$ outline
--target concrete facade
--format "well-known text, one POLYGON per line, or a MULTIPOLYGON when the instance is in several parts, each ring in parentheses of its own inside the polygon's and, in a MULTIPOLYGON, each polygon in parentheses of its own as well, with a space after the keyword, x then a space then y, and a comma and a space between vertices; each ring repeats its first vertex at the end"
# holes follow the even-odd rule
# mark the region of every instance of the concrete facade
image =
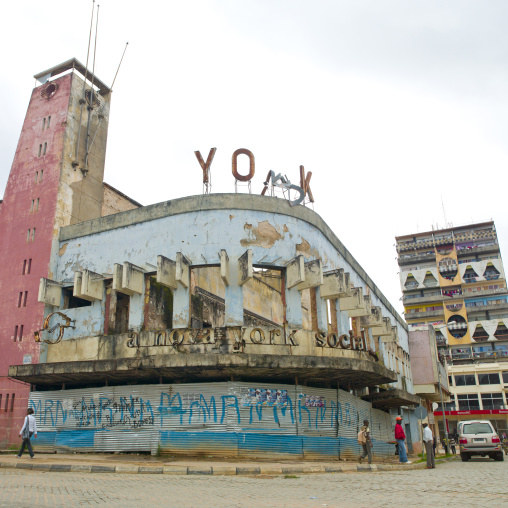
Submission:
MULTIPOLYGON (((205 454, 221 431, 224 450, 245 450, 263 456, 274 446, 282 456, 292 446, 304 456, 352 456, 358 451, 353 445, 363 417, 374 419, 381 452, 389 454, 394 415, 401 412, 412 435, 411 407, 420 403, 414 392, 406 324, 370 278, 318 214, 302 205, 292 206, 285 199, 247 194, 211 194, 187 197, 144 207, 103 182, 110 94, 108 88, 92 94, 74 71, 36 89, 33 95, 50 101, 67 91, 60 109, 60 140, 47 181, 52 182, 52 213, 47 215, 42 237, 46 250, 32 281, 37 298, 27 344, 34 353, 29 362, 17 355, 5 359, 9 377, 32 387, 27 403, 35 409, 44 441, 50 449, 121 449, 118 430, 128 430, 127 448, 154 451, 159 447, 173 454, 177 436, 182 446, 205 454)), ((0 213, 16 214, 14 194, 8 189, 0 213)), ((28 120, 41 123, 37 100, 29 105, 28 120)), ((15 163, 9 181, 15 181, 22 169, 15 163)), ((22 135, 22 146, 35 143, 22 135)), ((26 244, 33 243, 29 232, 26 244)), ((26 408, 26 397, 19 410, 26 408)))
POLYGON ((80 100, 83 96, 83 80, 74 72, 36 86, 32 93, 0 209, 0 250, 3 261, 0 267, 0 290, 3 296, 0 306, 0 333, 3 349, 0 366, 0 444, 14 441, 26 410, 29 387, 8 379, 8 365, 22 363, 38 363, 40 347, 32 341, 33 334, 40 326, 44 316, 44 305, 37 300, 40 277, 53 278, 52 260, 58 248, 58 234, 61 226, 99 217, 101 213, 102 190, 109 109, 109 96, 97 94, 95 107, 80 115, 81 107, 80 100), (88 111, 91 116, 90 124, 96 134, 94 144, 89 148, 87 178, 71 164, 76 158, 76 140, 80 131, 81 141, 77 159, 82 166, 85 159, 87 115, 88 111))
MULTIPOLYGON (((445 408, 454 423, 450 430, 454 431, 458 418, 475 418, 476 411, 484 411, 482 397, 486 404, 486 415, 496 414, 492 418, 496 427, 505 431, 508 427, 506 416, 508 412, 505 390, 502 380, 504 364, 508 359, 508 290, 494 221, 480 223, 402 236, 396 238, 405 316, 410 332, 410 349, 415 379, 427 379, 414 389, 431 403, 441 402, 438 394, 431 394, 429 364, 436 364, 434 342, 437 347, 440 362, 449 374, 451 399, 445 396, 445 408), (497 378, 497 382, 482 387, 478 375, 487 371, 497 378), (467 375, 469 385, 458 385, 453 382, 457 374, 461 382, 467 375)), ((443 434, 444 430, 441 405, 434 404, 443 434)), ((447 385, 441 373, 441 385, 447 385)), ((439 381, 434 371, 434 385, 439 381)))

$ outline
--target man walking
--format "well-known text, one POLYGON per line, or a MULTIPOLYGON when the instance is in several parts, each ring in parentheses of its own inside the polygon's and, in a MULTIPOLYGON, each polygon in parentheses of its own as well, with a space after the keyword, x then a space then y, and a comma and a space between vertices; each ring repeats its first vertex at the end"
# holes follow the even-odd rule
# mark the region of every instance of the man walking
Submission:
POLYGON ((406 436, 401 424, 402 419, 399 415, 397 418, 396 416, 395 435, 395 439, 398 445, 399 458, 399 462, 407 464, 412 462, 408 460, 406 451, 405 442, 406 436))
POLYGON ((27 416, 25 417, 24 424, 19 434, 23 439, 21 447, 19 452, 17 456, 20 458, 23 453, 27 445, 29 453, 32 460, 34 456, 30 440, 33 434, 36 439, 37 435, 37 429, 36 420, 34 416, 33 417, 34 411, 31 407, 27 411, 27 416))
POLYGON ((365 419, 361 428, 360 433, 362 434, 362 438, 361 443, 363 448, 363 452, 359 459, 360 463, 368 456, 368 464, 371 464, 372 460, 372 441, 370 436, 369 421, 365 419))
POLYGON ((427 423, 423 423, 423 439, 425 447, 427 458, 427 464, 426 468, 429 469, 435 468, 435 459, 433 443, 434 443, 434 438, 431 430, 427 423))

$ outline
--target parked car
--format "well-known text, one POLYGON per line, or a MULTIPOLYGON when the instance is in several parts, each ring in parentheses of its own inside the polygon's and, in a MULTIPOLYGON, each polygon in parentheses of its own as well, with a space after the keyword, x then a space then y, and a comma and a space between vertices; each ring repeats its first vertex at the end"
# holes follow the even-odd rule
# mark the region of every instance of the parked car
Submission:
POLYGON ((460 454, 462 461, 468 461, 474 454, 482 457, 490 456, 489 457, 502 462, 504 458, 502 447, 501 440, 491 424, 488 420, 472 420, 468 421, 459 422, 458 426, 460 454))

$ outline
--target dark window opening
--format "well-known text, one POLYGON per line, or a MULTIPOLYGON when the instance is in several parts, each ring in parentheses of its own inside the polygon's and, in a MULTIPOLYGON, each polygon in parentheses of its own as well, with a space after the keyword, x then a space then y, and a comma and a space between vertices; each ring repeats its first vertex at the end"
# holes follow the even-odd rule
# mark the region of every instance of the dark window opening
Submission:
POLYGON ((15 326, 15 327, 13 340, 15 341, 17 340, 18 332, 18 325, 15 326))
POLYGON ((145 330, 162 330, 172 328, 173 306, 173 294, 171 288, 158 283, 155 276, 150 275, 146 275, 145 282, 145 287, 147 288, 148 306, 146 307, 145 322, 145 330))
POLYGON ((15 395, 13 392, 11 399, 10 412, 13 412, 14 407, 15 395))
POLYGON ((7 394, 6 393, 5 408, 5 412, 9 411, 8 410, 9 400, 9 396, 11 395, 7 394))
POLYGON ((91 306, 91 302, 80 298, 73 295, 73 287, 68 288, 64 288, 63 292, 64 298, 64 304, 63 308, 68 309, 84 307, 91 306))
POLYGON ((480 386, 481 385, 500 384, 500 380, 499 375, 498 373, 494 373, 482 374, 478 373, 478 378, 480 386))
POLYGON ((471 375, 454 375, 455 381, 455 386, 472 386, 476 385, 476 382, 474 374, 469 374, 471 375))
POLYGON ((23 331, 24 325, 20 325, 19 332, 19 336, 18 341, 20 341, 21 343, 23 336, 23 331))
POLYGON ((459 406, 459 410, 479 410, 480 408, 478 394, 459 394, 457 397, 459 406))
POLYGON ((129 319, 129 309, 130 297, 122 293, 112 291, 112 295, 115 294, 117 295, 114 303, 111 298, 111 302, 113 305, 113 310, 112 314, 114 317, 114 322, 112 327, 110 327, 111 333, 125 333, 128 331, 129 319))
POLYGON ((23 262, 22 275, 25 275, 27 266, 27 262, 26 258, 23 262))

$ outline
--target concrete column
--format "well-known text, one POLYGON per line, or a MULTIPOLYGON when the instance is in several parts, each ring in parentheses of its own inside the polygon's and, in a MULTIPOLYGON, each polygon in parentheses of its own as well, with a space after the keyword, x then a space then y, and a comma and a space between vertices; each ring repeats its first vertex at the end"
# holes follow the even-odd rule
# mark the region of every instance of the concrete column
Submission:
POLYGON ((340 311, 340 299, 336 299, 337 319, 337 332, 340 336, 344 334, 349 335, 349 314, 345 311, 340 311))
POLYGON ((370 327, 368 328, 364 328, 365 338, 367 344, 367 348, 369 348, 369 347, 374 351, 376 351, 376 342, 371 332, 371 328, 370 327))
POLYGON ((189 287, 186 288, 179 284, 177 288, 173 293, 173 328, 186 328, 190 326, 190 294, 189 287))
POLYGON ((243 302, 243 286, 239 285, 239 278, 238 259, 230 258, 229 261, 229 285, 225 287, 225 326, 243 326, 243 311, 244 307, 243 302))
POLYGON ((337 307, 338 299, 331 299, 329 300, 330 304, 330 313, 331 327, 333 332, 337 333, 338 331, 338 325, 337 321, 338 315, 337 307))
POLYGON ((301 294, 299 290, 295 287, 286 290, 286 318, 289 328, 298 329, 302 329, 302 319, 301 294))
POLYGON ((140 331, 142 327, 144 320, 144 290, 142 294, 135 294, 130 297, 129 308, 129 330, 140 331))
POLYGON ((319 331, 323 332, 328 333, 327 305, 327 301, 321 298, 320 293, 320 287, 314 288, 316 300, 316 309, 317 327, 319 331))

